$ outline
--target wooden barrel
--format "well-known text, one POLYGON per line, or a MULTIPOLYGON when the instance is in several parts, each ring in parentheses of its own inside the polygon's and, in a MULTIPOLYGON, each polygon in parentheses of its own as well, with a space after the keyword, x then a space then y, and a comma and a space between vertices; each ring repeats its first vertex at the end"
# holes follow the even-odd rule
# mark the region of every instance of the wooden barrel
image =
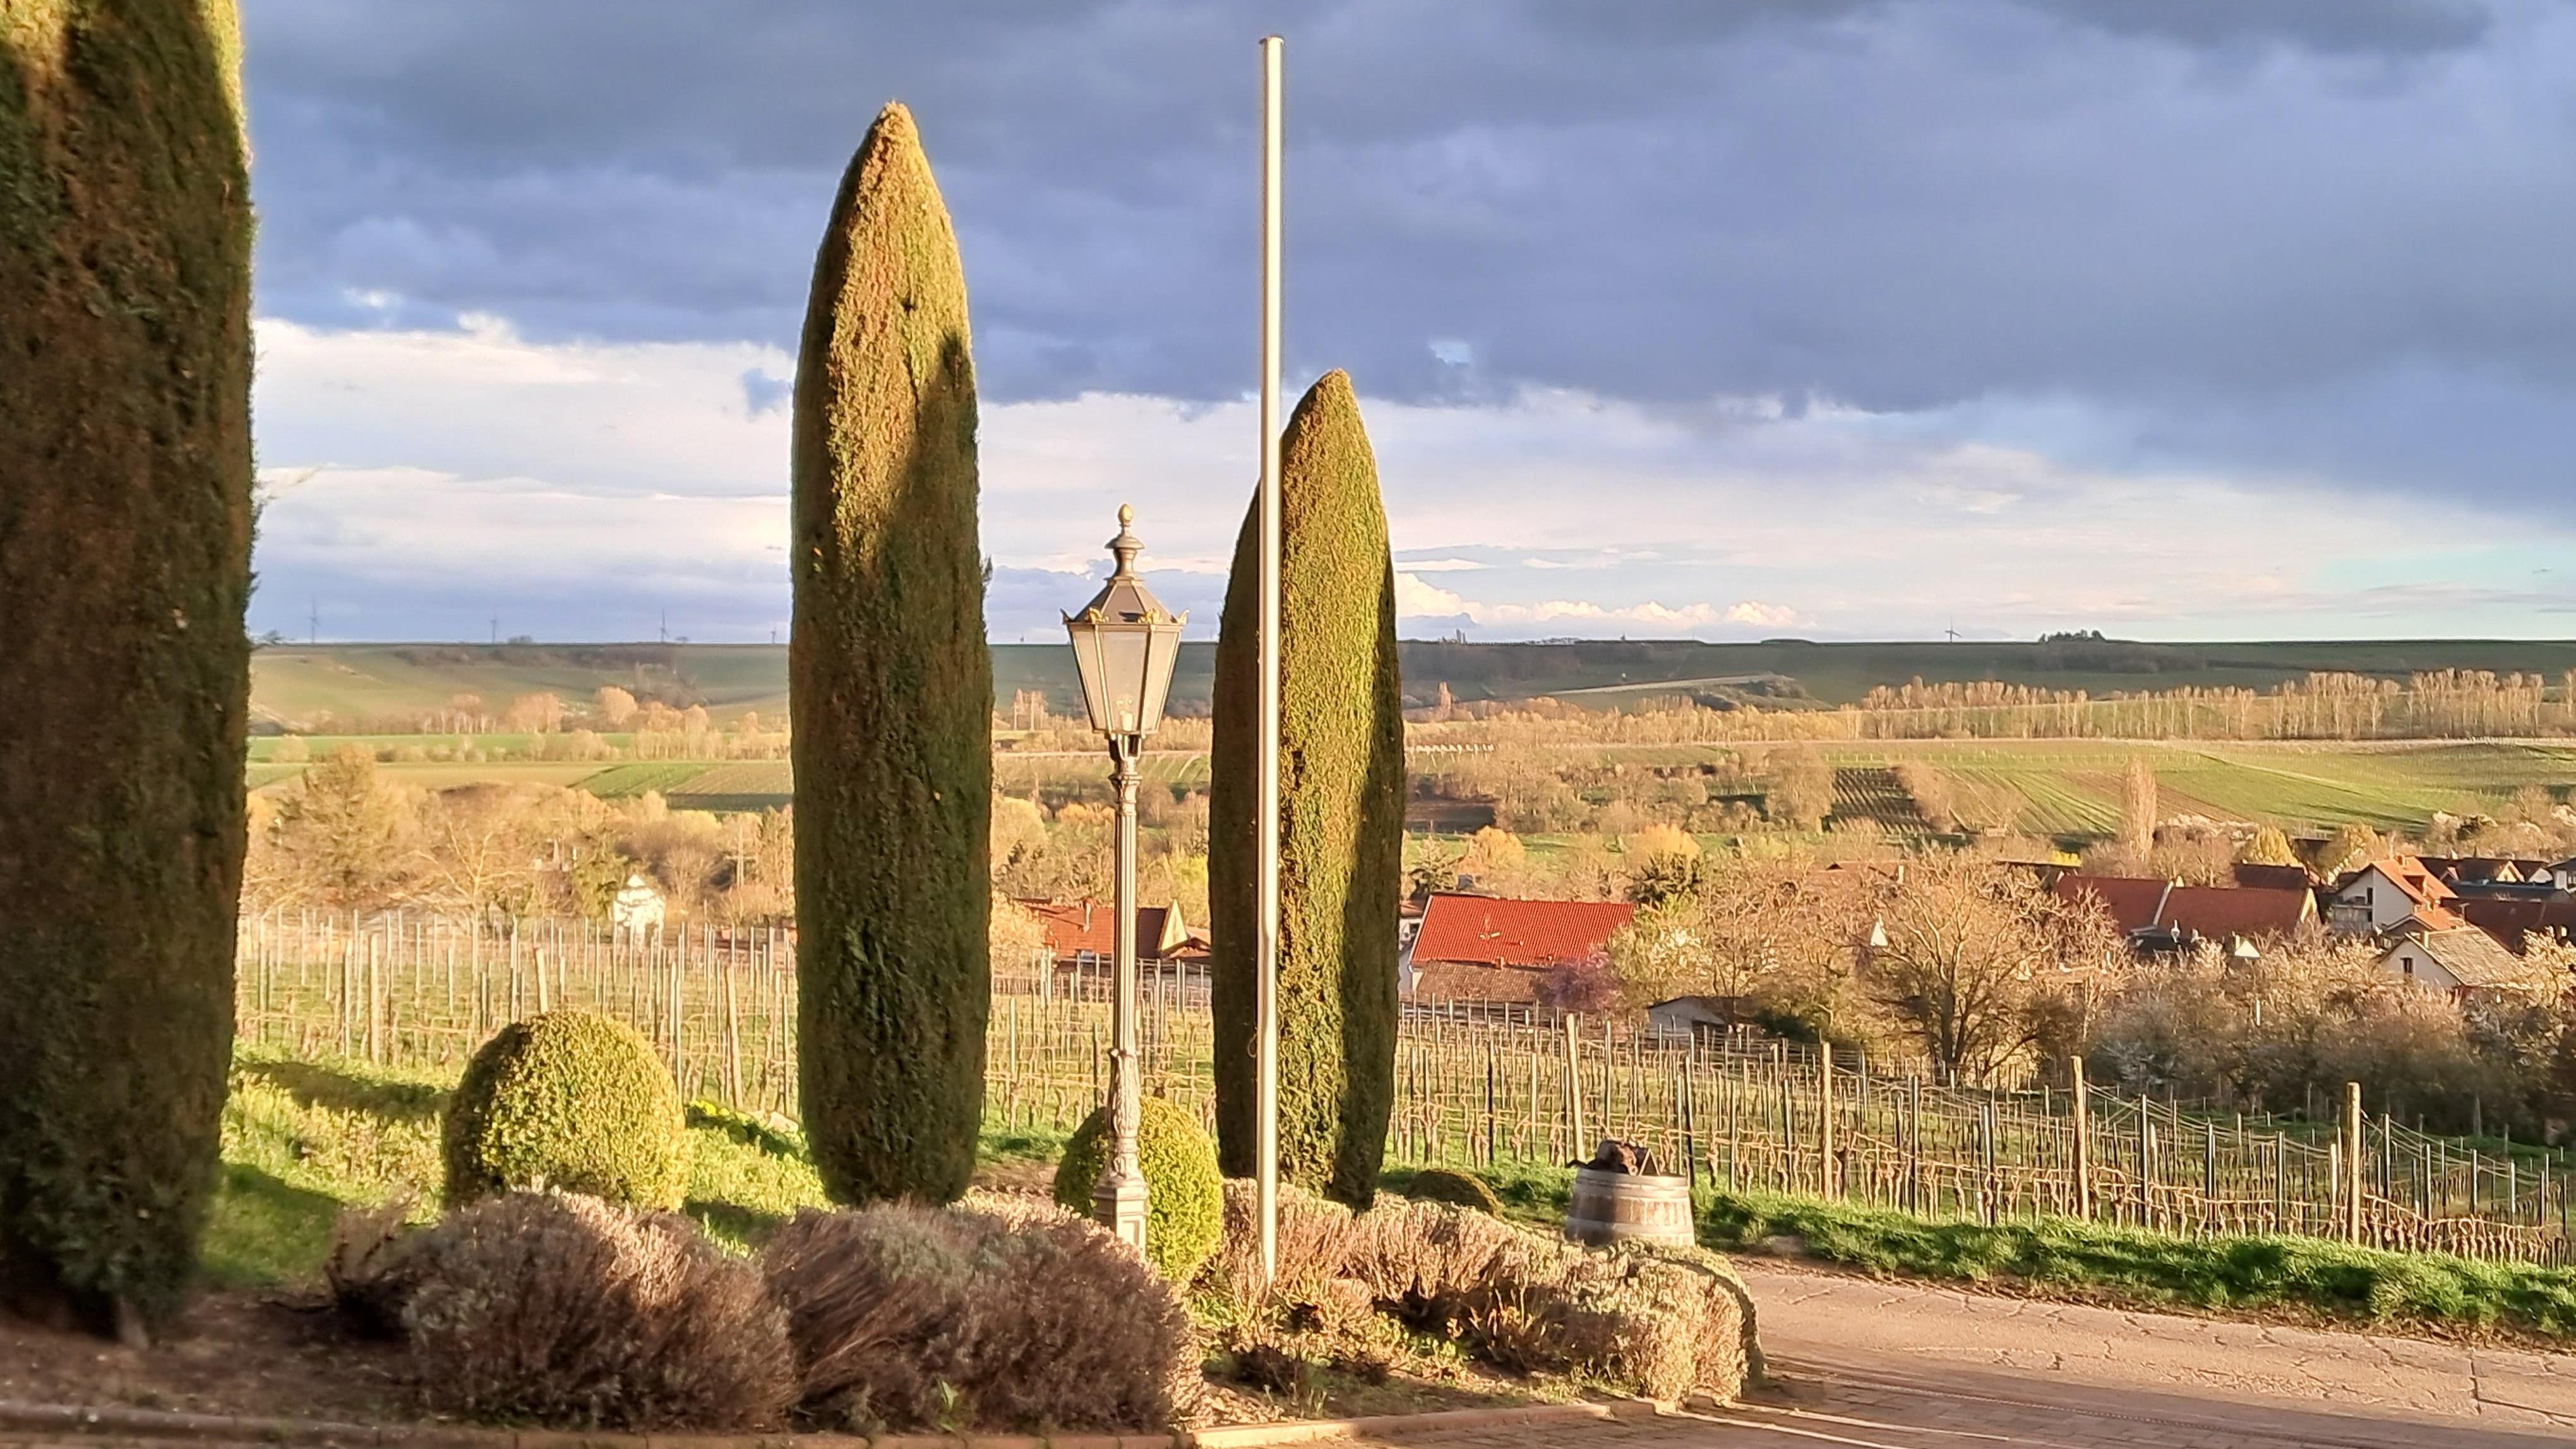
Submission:
POLYGON ((1597 1246, 1631 1239, 1687 1246, 1695 1241, 1688 1179, 1677 1176, 1650 1176, 1579 1167, 1575 1172, 1565 1231, 1570 1239, 1597 1246))

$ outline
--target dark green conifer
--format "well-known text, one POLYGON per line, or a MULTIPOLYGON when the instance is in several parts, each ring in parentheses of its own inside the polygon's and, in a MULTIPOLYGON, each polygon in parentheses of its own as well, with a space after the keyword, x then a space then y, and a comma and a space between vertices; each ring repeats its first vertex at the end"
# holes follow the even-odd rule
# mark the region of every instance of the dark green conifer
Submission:
POLYGON ((0 0, 0 698, 9 701, 9 739, 0 752, 0 1303, 67 1324, 132 1332, 176 1306, 213 1188, 232 1031, 235 918, 243 855, 251 497, 248 183, 237 91, 237 28, 231 0, 0 0))
POLYGON ((794 394, 791 692, 799 942, 799 1074, 805 1127, 826 1187, 838 1200, 953 1199, 967 1188, 980 1124, 989 982, 987 945, 991 687, 977 528, 976 414, 964 281, 950 222, 907 110, 888 104, 849 164, 817 257, 794 394))
MULTIPOLYGON (((1405 781, 1391 558, 1374 461, 1348 377, 1338 370, 1325 374, 1300 401, 1283 434, 1281 862, 1279 1133, 1282 1177, 1358 1207, 1373 1197, 1391 1111, 1397 1010, 1396 935, 1405 781)), ((1258 499, 1234 552, 1217 655, 1210 816, 1217 1113, 1221 1159, 1229 1176, 1251 1176, 1255 1166, 1255 866, 1259 699, 1258 499)))

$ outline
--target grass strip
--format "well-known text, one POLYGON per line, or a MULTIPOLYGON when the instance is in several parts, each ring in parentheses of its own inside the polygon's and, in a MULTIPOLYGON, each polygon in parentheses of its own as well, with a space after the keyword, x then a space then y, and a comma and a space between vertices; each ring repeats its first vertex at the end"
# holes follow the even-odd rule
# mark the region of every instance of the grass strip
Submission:
POLYGON ((1797 1239, 1805 1256, 1878 1274, 2040 1288, 2135 1307, 2184 1307, 2216 1311, 2295 1310, 2339 1319, 2442 1330, 2497 1329, 2548 1338, 2576 1337, 2576 1270, 2376 1250, 2305 1237, 2182 1238, 2055 1218, 1996 1224, 1935 1220, 1807 1198, 1722 1192, 1711 1199, 1700 1229, 1704 1245, 1730 1251, 1759 1250, 1775 1238, 1797 1239))

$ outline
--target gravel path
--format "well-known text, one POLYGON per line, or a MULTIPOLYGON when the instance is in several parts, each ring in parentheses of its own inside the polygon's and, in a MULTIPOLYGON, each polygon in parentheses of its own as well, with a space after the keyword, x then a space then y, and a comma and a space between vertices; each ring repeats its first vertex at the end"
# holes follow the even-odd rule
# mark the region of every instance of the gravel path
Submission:
POLYGON ((1797 1271, 1749 1260, 1740 1264, 1758 1305, 1766 1348, 1788 1365, 1925 1379, 1968 1369, 2015 1383, 2076 1385, 2232 1404, 2286 1406, 2379 1419, 2511 1429, 2576 1439, 2576 1353, 2468 1346, 2371 1333, 2326 1331, 2043 1302, 1797 1271))
POLYGON ((1650 1449, 1847 1446, 1863 1449, 2090 1449, 2140 1445, 2152 1449, 2307 1449, 2521 1449, 2576 1444, 2576 1353, 2468 1347, 2376 1334, 2331 1332, 2022 1300, 1828 1274, 1748 1259, 1739 1264, 1759 1307, 1763 1339, 1782 1389, 1720 1412, 1570 1433, 1565 1430, 1461 1434, 1408 1442, 1445 1449, 1650 1449))

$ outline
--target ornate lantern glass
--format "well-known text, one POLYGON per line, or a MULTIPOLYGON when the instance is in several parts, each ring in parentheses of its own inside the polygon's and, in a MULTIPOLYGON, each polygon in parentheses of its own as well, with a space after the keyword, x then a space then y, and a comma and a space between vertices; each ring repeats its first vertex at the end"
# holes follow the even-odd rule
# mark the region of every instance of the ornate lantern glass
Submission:
POLYGON ((1064 619, 1076 661, 1085 704, 1094 729, 1108 736, 1148 736, 1159 726, 1175 664, 1185 617, 1165 610, 1132 570, 1141 544, 1129 530, 1133 508, 1121 505, 1119 535, 1108 543, 1117 561, 1115 571, 1091 603, 1064 619))

